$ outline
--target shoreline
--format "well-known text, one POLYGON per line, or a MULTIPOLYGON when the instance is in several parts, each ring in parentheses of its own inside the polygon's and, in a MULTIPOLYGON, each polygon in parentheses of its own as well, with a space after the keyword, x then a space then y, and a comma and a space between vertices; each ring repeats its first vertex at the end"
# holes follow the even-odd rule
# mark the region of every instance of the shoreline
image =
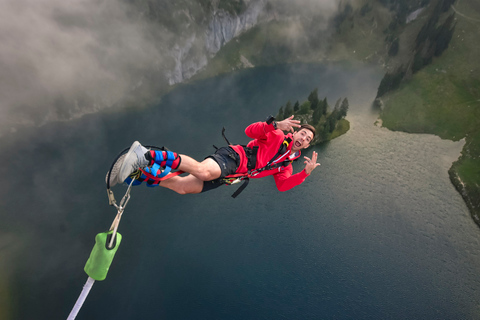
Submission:
POLYGON ((461 195, 466 205, 469 210, 471 217, 478 227, 480 227, 480 206, 475 202, 479 202, 478 198, 473 197, 474 194, 476 194, 475 190, 470 191, 469 185, 462 180, 457 171, 457 167, 461 161, 462 157, 461 155, 458 160, 454 162, 448 172, 450 180, 455 188, 461 195))

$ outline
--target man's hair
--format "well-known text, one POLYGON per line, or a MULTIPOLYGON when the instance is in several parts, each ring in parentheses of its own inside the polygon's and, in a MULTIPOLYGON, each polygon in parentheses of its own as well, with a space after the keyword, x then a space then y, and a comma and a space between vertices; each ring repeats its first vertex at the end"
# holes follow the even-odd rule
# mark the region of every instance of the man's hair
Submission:
POLYGON ((311 125, 307 124, 302 124, 299 130, 303 129, 310 130, 313 134, 313 138, 315 138, 316 133, 316 129, 311 125))

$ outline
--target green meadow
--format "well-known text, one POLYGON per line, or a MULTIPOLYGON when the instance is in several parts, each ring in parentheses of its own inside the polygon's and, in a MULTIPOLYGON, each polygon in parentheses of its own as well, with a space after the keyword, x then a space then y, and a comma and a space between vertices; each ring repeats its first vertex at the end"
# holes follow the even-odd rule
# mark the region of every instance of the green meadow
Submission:
POLYGON ((466 143, 463 149, 461 157, 453 165, 449 172, 452 181, 457 189, 463 196, 476 222, 480 222, 480 69, 480 48, 478 40, 480 35, 480 2, 457 1, 454 5, 456 12, 456 22, 455 31, 448 49, 439 57, 434 59, 432 63, 413 75, 411 79, 403 83, 399 89, 383 97, 384 108, 380 115, 384 126, 392 130, 399 130, 414 133, 432 133, 442 138, 456 141, 465 138, 466 143))

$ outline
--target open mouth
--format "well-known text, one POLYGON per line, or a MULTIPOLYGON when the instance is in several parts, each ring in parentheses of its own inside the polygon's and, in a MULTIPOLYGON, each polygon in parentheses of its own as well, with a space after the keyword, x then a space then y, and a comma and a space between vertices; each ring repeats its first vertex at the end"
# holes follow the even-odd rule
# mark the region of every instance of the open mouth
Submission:
POLYGON ((302 146, 302 144, 298 141, 295 142, 295 147, 297 147, 298 148, 302 146))

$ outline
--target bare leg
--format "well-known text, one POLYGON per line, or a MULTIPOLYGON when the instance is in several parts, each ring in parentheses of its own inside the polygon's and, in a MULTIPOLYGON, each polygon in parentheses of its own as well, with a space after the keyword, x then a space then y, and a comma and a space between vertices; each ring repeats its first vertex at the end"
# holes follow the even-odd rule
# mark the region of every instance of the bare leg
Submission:
POLYGON ((181 162, 178 168, 180 170, 189 173, 194 176, 198 179, 202 181, 210 181, 219 178, 221 175, 221 170, 219 165, 214 159, 208 158, 201 162, 199 162, 188 156, 181 154, 181 162))
POLYGON ((190 157, 185 155, 181 155, 181 161, 180 165, 177 169, 191 174, 187 176, 176 176, 160 182, 160 186, 167 188, 181 194, 193 194, 200 193, 203 189, 204 181, 210 181, 219 178, 221 175, 221 171, 219 165, 215 160, 208 158, 201 162, 199 162, 190 157))
POLYGON ((176 176, 163 181, 160 184, 161 187, 164 187, 174 191, 179 194, 193 194, 200 193, 203 189, 203 181, 190 174, 191 175, 185 176, 176 176))

